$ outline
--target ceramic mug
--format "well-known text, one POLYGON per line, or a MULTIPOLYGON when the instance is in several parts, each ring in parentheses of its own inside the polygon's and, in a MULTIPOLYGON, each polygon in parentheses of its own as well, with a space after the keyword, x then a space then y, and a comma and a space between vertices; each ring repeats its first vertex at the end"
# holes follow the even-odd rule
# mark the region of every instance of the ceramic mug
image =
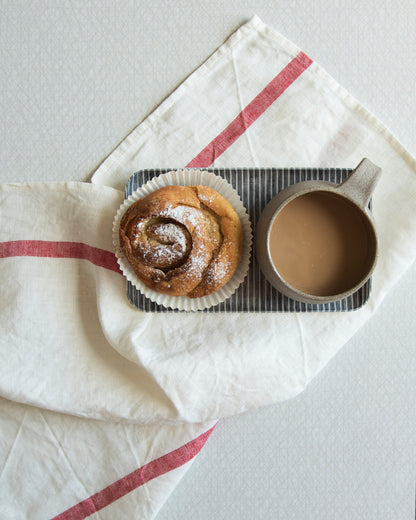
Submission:
POLYGON ((327 303, 347 297, 363 286, 370 277, 375 267, 378 256, 378 240, 373 217, 369 209, 369 201, 382 170, 365 157, 341 185, 325 181, 308 181, 296 183, 278 193, 267 205, 261 215, 256 228, 256 258, 265 277, 278 291, 298 301, 315 304, 327 303))

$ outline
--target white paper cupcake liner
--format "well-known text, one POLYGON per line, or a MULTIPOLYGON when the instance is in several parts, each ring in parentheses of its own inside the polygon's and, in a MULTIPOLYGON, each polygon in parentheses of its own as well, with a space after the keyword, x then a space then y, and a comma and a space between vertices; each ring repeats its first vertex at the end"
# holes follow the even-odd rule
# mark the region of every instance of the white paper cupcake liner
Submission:
POLYGON ((252 229, 248 214, 238 194, 227 181, 211 172, 189 169, 182 169, 169 172, 153 178, 130 195, 120 207, 113 221, 113 244, 119 266, 124 275, 141 293, 154 302, 168 308, 186 311, 198 311, 214 306, 224 301, 234 293, 244 280, 248 273, 252 243, 252 229), (182 186, 203 185, 209 186, 220 194, 231 203, 240 218, 243 234, 243 249, 241 259, 233 276, 223 287, 210 295, 194 299, 184 296, 172 296, 157 292, 147 287, 136 275, 122 252, 119 240, 119 230, 120 222, 126 210, 138 200, 158 189, 170 185, 178 185, 182 186))

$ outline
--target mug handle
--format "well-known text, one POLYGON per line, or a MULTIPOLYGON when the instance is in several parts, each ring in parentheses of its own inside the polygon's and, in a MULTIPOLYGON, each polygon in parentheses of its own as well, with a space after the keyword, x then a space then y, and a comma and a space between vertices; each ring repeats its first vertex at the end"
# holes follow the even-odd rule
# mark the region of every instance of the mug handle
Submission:
POLYGON ((367 158, 364 158, 343 183, 338 188, 341 193, 351 199, 360 207, 366 211, 372 194, 377 183, 381 175, 382 170, 367 158))

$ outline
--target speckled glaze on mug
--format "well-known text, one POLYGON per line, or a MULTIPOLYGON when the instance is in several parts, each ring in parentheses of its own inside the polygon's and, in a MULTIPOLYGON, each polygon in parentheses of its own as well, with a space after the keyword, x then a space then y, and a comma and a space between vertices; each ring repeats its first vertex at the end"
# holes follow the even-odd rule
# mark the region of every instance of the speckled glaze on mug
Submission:
MULTIPOLYGON (((371 196, 381 174, 381 169, 365 157, 341 185, 325 181, 307 181, 294 184, 278 193, 266 206, 258 222, 256 230, 256 258, 265 277, 278 291, 293 299, 306 303, 317 304, 327 303, 342 299, 352 294, 362 287, 372 274, 378 259, 378 240, 374 220, 368 206, 371 196), (310 290, 306 283, 295 283, 287 273, 283 276, 283 264, 276 261, 276 249, 280 245, 275 243, 277 225, 284 226, 286 221, 284 215, 309 199, 318 199, 318 197, 331 199, 333 218, 342 224, 346 216, 336 213, 346 207, 353 217, 349 223, 348 251, 354 247, 355 236, 361 242, 356 246, 365 247, 366 253, 365 265, 357 265, 357 272, 347 276, 349 264, 348 255, 345 256, 346 268, 333 285, 334 292, 329 285, 326 290, 317 287, 310 290), (360 225, 364 230, 355 230, 351 222, 360 221, 360 225), (362 243, 364 235, 366 243, 362 243)), ((305 266, 309 255, 304 255, 305 250, 303 245, 297 254, 302 255, 298 263, 305 266)), ((309 247, 317 249, 314 253, 315 257, 319 258, 319 241, 309 247)), ((319 268, 324 276, 326 266, 322 263, 319 268)), ((288 256, 288 263, 298 259, 288 256)), ((291 240, 296 246, 296 241, 291 240)), ((320 230, 314 230, 319 234, 320 230)), ((286 251, 282 250, 282 256, 286 251)), ((340 244, 345 248, 345 244, 340 244)))

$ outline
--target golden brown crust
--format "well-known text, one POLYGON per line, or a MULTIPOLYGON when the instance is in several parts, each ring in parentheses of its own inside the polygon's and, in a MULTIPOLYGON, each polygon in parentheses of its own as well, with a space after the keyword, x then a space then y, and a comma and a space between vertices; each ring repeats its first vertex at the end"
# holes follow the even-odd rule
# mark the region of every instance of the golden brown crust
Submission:
POLYGON ((166 186, 151 193, 130 206, 121 220, 119 234, 121 247, 129 263, 140 280, 148 287, 159 292, 175 296, 187 296, 195 298, 211 294, 224 285, 233 275, 241 257, 243 238, 242 227, 238 216, 231 204, 215 190, 206 186, 166 186))

